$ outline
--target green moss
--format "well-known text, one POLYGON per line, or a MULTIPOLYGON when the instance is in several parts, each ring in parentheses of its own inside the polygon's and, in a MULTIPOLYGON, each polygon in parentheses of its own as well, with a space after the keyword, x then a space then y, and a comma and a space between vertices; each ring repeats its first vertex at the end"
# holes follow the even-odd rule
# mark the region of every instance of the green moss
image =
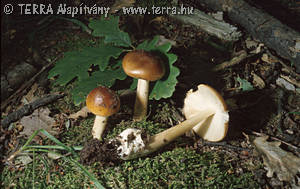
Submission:
POLYGON ((71 163, 65 161, 61 159, 57 160, 53 160, 49 159, 44 155, 40 155, 35 158, 35 163, 27 164, 24 168, 20 169, 10 169, 7 167, 5 167, 1 175, 1 181, 5 187, 3 188, 29 189, 27 188, 45 188, 49 189, 60 188, 69 188, 67 189, 76 188, 85 188, 92 187, 92 185, 86 176, 80 171, 71 163))
POLYGON ((107 136, 107 138, 112 138, 116 136, 120 133, 127 128, 137 128, 145 130, 148 134, 153 135, 162 131, 169 127, 168 125, 157 123, 152 122, 154 121, 145 121, 145 120, 137 122, 133 121, 126 121, 122 120, 122 121, 114 126, 113 127, 108 133, 107 136))
POLYGON ((178 123, 178 114, 179 114, 174 106, 165 102, 161 102, 163 103, 160 103, 156 106, 152 108, 151 104, 149 109, 150 109, 154 111, 153 116, 154 117, 150 117, 150 119, 156 122, 167 124, 174 126, 177 121, 178 123))
POLYGON ((69 145, 73 146, 84 145, 84 143, 92 138, 91 131, 92 133, 92 129, 95 117, 93 116, 89 116, 91 117, 86 118, 80 122, 76 122, 71 125, 66 131, 62 133, 60 137, 62 142, 69 145))
POLYGON ((253 180, 253 176, 250 172, 240 175, 230 174, 231 167, 229 163, 226 163, 225 159, 222 155, 212 152, 201 154, 196 153, 195 151, 181 148, 176 148, 176 149, 162 153, 153 157, 142 158, 136 159, 138 160, 127 161, 116 167, 108 167, 99 171, 99 173, 101 180, 105 180, 105 186, 112 188, 138 188, 142 187, 149 188, 257 188, 258 186, 253 180))

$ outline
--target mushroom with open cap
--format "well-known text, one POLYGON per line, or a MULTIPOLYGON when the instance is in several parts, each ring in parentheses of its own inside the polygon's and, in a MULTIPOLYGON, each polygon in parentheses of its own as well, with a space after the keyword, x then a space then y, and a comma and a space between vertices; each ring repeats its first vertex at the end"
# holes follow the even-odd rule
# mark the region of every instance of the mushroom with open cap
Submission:
POLYGON ((130 129, 124 130, 117 138, 110 140, 115 144, 120 144, 116 147, 116 151, 120 159, 127 160, 146 155, 155 151, 187 132, 193 129, 201 136, 205 139, 211 141, 221 141, 226 135, 228 127, 229 115, 223 99, 216 90, 206 85, 199 85, 197 91, 193 92, 192 90, 187 93, 184 103, 184 112, 187 120, 179 124, 153 136, 147 135, 140 130, 136 129, 130 129))
POLYGON ((122 62, 122 66, 124 71, 127 75, 138 79, 136 97, 134 109, 133 119, 138 121, 143 119, 147 113, 148 96, 149 90, 149 81, 155 81, 160 79, 164 76, 165 72, 165 68, 160 58, 152 53, 142 50, 135 50, 130 52, 125 55, 122 62))
POLYGON ((201 84, 196 91, 190 90, 187 94, 184 103, 183 112, 186 118, 189 119, 195 116, 198 112, 210 110, 214 111, 214 116, 210 118, 198 123, 194 128, 193 126, 193 131, 195 132, 204 139, 209 141, 216 142, 221 140, 227 135, 229 116, 228 112, 227 107, 222 97, 216 90, 205 84, 201 84))
POLYGON ((112 115, 119 111, 120 105, 120 100, 117 94, 113 91, 103 86, 99 86, 92 90, 88 95, 86 99, 86 103, 87 107, 92 113, 96 115, 96 116, 92 130, 93 139, 94 138, 101 140, 101 137, 103 132, 106 126, 107 118, 107 117, 112 115))

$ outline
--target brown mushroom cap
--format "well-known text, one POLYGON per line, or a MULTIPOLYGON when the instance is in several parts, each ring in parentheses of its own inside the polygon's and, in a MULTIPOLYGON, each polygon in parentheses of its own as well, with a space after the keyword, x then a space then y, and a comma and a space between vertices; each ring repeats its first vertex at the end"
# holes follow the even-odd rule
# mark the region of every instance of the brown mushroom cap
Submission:
POLYGON ((128 75, 134 78, 142 79, 150 81, 155 81, 161 78, 162 78, 165 73, 165 69, 163 64, 159 57, 156 56, 149 52, 147 52, 143 50, 135 50, 126 54, 123 59, 122 64, 124 72, 128 75))
POLYGON ((91 91, 88 95, 86 99, 86 104, 89 110, 96 115, 106 117, 118 112, 118 111, 120 107, 120 100, 118 96, 111 90, 105 87, 101 86, 99 86, 91 91))

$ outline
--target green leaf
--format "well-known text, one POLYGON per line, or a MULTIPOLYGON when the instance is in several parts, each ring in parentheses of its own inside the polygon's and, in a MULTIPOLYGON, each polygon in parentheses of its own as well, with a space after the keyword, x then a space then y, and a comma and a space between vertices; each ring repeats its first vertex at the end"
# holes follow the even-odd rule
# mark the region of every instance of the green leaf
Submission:
POLYGON ((300 112, 287 112, 290 114, 300 115, 300 112))
MULTIPOLYGON (((172 44, 168 43, 158 46, 156 45, 160 37, 156 36, 150 41, 146 41, 138 45, 137 49, 143 49, 147 51, 159 51, 165 58, 167 62, 166 63, 168 72, 165 74, 168 74, 161 79, 155 82, 155 83, 149 95, 149 98, 158 100, 162 98, 166 98, 171 97, 174 91, 175 91, 175 87, 178 81, 177 81, 176 77, 179 75, 180 71, 178 68, 173 65, 176 61, 178 57, 174 54, 170 53, 167 52, 171 49, 171 45, 172 44)), ((132 89, 136 87, 136 82, 135 80, 131 86, 131 90, 132 89)))
POLYGON ((137 79, 133 79, 133 82, 131 83, 130 88, 131 90, 135 90, 137 86, 137 82, 138 80, 137 79))
MULTIPOLYGON (((67 150, 63 147, 58 145, 28 145, 27 148, 43 149, 48 149, 63 150, 67 150)), ((82 149, 83 147, 81 146, 73 146, 72 148, 77 151, 83 150, 82 149)))
MULTIPOLYGON (((138 45, 137 49, 142 49, 148 51, 157 50, 157 48, 156 44, 157 44, 159 40, 159 36, 156 36, 150 41, 147 40, 142 43, 138 45)), ((167 42, 166 44, 168 44, 167 42)), ((171 45, 170 43, 169 45, 171 45)))
POLYGON ((177 83, 178 82, 176 78, 179 74, 180 72, 178 68, 172 65, 177 59, 177 56, 173 54, 166 54, 168 58, 170 67, 170 72, 168 77, 164 80, 158 80, 155 84, 149 96, 150 99, 154 99, 158 100, 162 98, 166 98, 171 97, 174 91, 175 91, 175 87, 177 83))
POLYGON ((103 71, 106 69, 108 64, 111 57, 117 58, 123 51, 123 49, 106 45, 105 46, 95 47, 88 47, 82 50, 81 52, 75 51, 65 53, 65 57, 57 62, 55 66, 49 71, 49 78, 54 76, 59 75, 58 80, 57 78, 56 83, 62 86, 65 85, 75 78, 77 77, 79 81, 88 78, 88 70, 92 64, 95 65, 99 65, 100 70, 103 71))
POLYGON ((242 79, 241 79, 238 75, 237 80, 240 84, 240 87, 239 88, 243 90, 241 91, 250 91, 254 90, 254 88, 251 83, 246 80, 242 79))
POLYGON ((94 30, 91 34, 97 37, 105 37, 104 42, 107 43, 111 43, 117 46, 128 47, 132 46, 131 45, 131 41, 129 36, 128 33, 124 32, 119 29, 119 18, 118 16, 112 17, 114 16, 110 16, 107 18, 101 17, 100 20, 93 20, 90 22, 89 27, 94 30))
POLYGON ((45 130, 44 129, 40 129, 40 132, 46 136, 51 140, 57 144, 58 145, 62 147, 76 157, 80 157, 78 155, 73 148, 66 145, 61 142, 52 135, 45 130))
MULTIPOLYGON (((96 87, 100 85, 108 87, 110 87, 114 84, 116 79, 123 80, 128 76, 124 73, 124 72, 121 66, 117 66, 119 67, 113 70, 109 69, 104 71, 97 71, 93 72, 91 76, 79 81, 76 86, 72 91, 72 97, 75 104, 75 105, 79 105, 80 103, 84 101, 88 93, 96 87)), ((121 61, 119 61, 117 65, 121 65, 121 61)))

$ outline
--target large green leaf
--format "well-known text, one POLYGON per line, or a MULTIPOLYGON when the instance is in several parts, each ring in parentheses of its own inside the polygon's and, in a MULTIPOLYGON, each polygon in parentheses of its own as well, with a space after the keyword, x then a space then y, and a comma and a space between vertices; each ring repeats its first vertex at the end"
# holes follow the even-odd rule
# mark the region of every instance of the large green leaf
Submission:
POLYGON ((124 32, 119 29, 119 18, 118 16, 112 17, 114 16, 111 16, 107 18, 101 17, 100 20, 92 20, 89 25, 90 28, 93 29, 92 35, 99 37, 105 37, 104 42, 107 43, 111 43, 117 46, 128 47, 132 46, 131 45, 131 41, 129 36, 128 33, 124 32))
POLYGON ((95 47, 88 47, 84 49, 80 52, 78 51, 74 51, 65 53, 65 57, 56 63, 56 64, 49 72, 49 78, 54 76, 59 75, 58 79, 56 80, 56 84, 65 85, 72 80, 77 77, 79 81, 84 79, 88 77, 88 70, 92 64, 95 65, 99 65, 100 70, 103 71, 106 69, 108 64, 111 57, 117 58, 123 51, 123 49, 106 45, 105 46, 95 47))
POLYGON ((128 76, 124 73, 124 72, 121 66, 121 61, 119 61, 117 65, 118 67, 115 69, 108 69, 104 71, 97 71, 93 72, 91 76, 79 81, 76 86, 72 91, 72 95, 75 105, 79 105, 80 103, 84 101, 88 93, 96 87, 100 85, 108 87, 110 87, 114 84, 116 79, 123 80, 128 76))
POLYGON ((178 68, 172 65, 177 59, 177 56, 173 54, 167 54, 168 59, 169 61, 170 69, 169 76, 164 80, 158 80, 155 84, 149 96, 150 99, 154 99, 158 100, 162 98, 166 98, 171 97, 174 91, 175 91, 175 87, 177 83, 178 82, 176 78, 179 74, 180 72, 178 68))
MULTIPOLYGON (((161 79, 155 82, 155 83, 149 96, 150 99, 154 99, 158 100, 162 98, 166 98, 171 97, 174 91, 175 91, 175 87, 178 81, 177 81, 176 77, 179 75, 180 71, 178 68, 173 65, 173 63, 177 60, 177 56, 175 54, 169 53, 167 52, 171 49, 171 45, 170 43, 166 43, 162 45, 158 46, 157 45, 159 38, 160 37, 156 36, 150 41, 146 41, 138 45, 137 49, 143 49, 147 51, 158 51, 165 57, 168 72, 166 76, 165 76, 161 79)), ((134 83, 131 87, 131 88, 135 88, 136 82, 135 80, 134 83)))

